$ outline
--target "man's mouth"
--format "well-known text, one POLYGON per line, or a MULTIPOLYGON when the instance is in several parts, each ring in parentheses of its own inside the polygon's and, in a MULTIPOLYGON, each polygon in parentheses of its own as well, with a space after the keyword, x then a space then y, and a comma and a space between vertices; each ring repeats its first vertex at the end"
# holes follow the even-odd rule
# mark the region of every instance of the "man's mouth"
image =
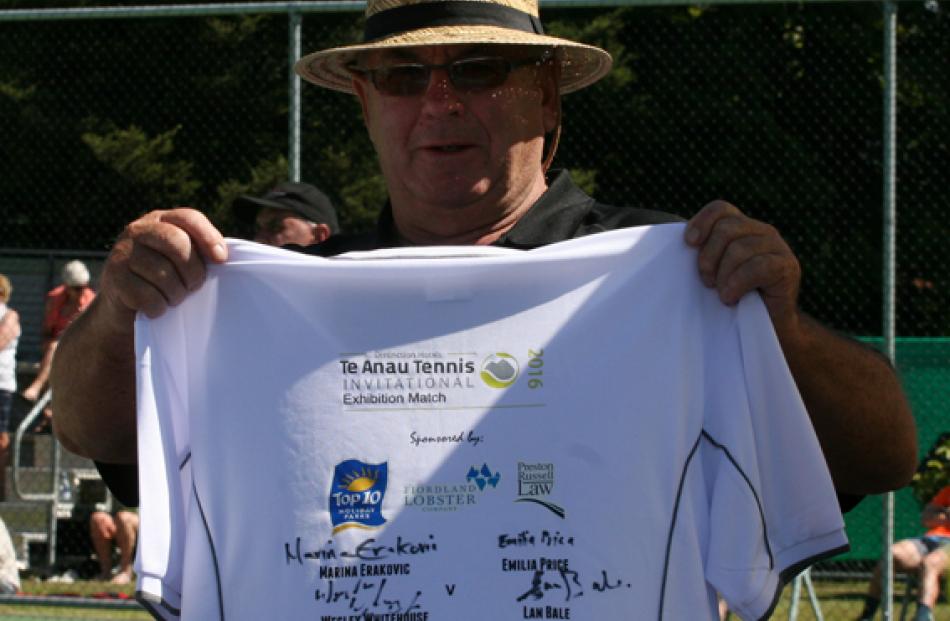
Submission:
POLYGON ((437 153, 457 153, 471 147, 473 145, 461 143, 454 143, 450 144, 434 144, 426 146, 424 150, 437 153))

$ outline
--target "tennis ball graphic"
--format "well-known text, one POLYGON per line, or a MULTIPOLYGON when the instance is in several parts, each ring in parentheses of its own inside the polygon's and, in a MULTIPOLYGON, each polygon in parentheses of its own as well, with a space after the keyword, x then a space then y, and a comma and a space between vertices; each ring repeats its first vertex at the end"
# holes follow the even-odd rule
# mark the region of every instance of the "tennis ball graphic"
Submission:
POLYGON ((490 355, 483 361, 480 376, 487 386, 499 389, 505 388, 514 383, 518 376, 519 372, 519 366, 517 360, 512 356, 506 353, 499 352, 490 355))

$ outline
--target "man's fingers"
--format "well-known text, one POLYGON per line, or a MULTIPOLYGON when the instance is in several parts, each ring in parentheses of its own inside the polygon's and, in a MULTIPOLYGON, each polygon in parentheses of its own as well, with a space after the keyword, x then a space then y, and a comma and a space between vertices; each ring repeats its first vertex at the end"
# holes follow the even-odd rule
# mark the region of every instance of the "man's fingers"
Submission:
POLYGON ((140 280, 130 279, 128 286, 139 287, 139 280, 154 289, 172 306, 176 305, 184 299, 188 292, 198 288, 204 280, 204 264, 196 254, 180 265, 166 255, 140 243, 133 248, 128 264, 128 271, 140 280))
POLYGON ((736 304, 745 294, 758 289, 763 293, 763 297, 768 303, 769 292, 778 289, 786 290, 785 284, 789 273, 787 258, 775 253, 747 255, 746 260, 734 266, 728 273, 723 275, 717 288, 721 300, 728 305, 736 304))
POLYGON ((201 212, 192 209, 178 208, 160 213, 161 221, 176 226, 188 234, 201 256, 215 263, 223 263, 227 258, 227 250, 222 235, 201 212))
POLYGON ((150 281, 155 278, 155 285, 161 287, 169 279, 176 275, 187 291, 193 290, 199 287, 204 279, 205 267, 201 254, 188 231, 161 217, 142 221, 137 221, 129 226, 129 232, 134 242, 128 260, 130 269, 143 278, 150 281))
POLYGON ((722 215, 716 219, 711 230, 705 235, 703 243, 699 246, 698 267, 702 279, 706 286, 715 286, 720 272, 720 266, 727 251, 737 241, 753 233, 755 229, 752 225, 753 221, 743 216, 740 212, 738 215, 722 215))
POLYGON ((685 231, 685 239, 690 246, 699 246, 704 244, 712 232, 718 221, 723 218, 742 214, 736 207, 726 201, 716 200, 707 204, 688 221, 685 231))
POLYGON ((800 264, 775 227, 746 216, 734 206, 724 201, 713 201, 707 205, 689 221, 685 235, 686 242, 698 248, 697 264, 701 279, 705 285, 716 289, 721 300, 727 304, 736 304, 742 296, 754 290, 760 290, 774 320, 795 309, 801 275, 800 264))
POLYGON ((128 225, 111 253, 103 275, 101 294, 116 304, 115 309, 123 314, 140 311, 151 317, 160 316, 170 305, 178 305, 189 292, 197 289, 204 282, 206 273, 205 261, 225 261, 227 253, 222 236, 204 215, 194 210, 181 208, 172 210, 151 212, 128 225))
POLYGON ((157 317, 165 312, 169 305, 168 299, 153 285, 130 271, 125 271, 115 276, 114 281, 116 291, 115 295, 122 307, 135 311, 139 311, 151 318, 157 317))
POLYGON ((722 289, 729 286, 730 280, 735 272, 750 259, 758 255, 767 255, 778 252, 774 239, 762 234, 753 234, 733 238, 723 250, 719 258, 718 264, 714 266, 715 271, 714 282, 722 289))

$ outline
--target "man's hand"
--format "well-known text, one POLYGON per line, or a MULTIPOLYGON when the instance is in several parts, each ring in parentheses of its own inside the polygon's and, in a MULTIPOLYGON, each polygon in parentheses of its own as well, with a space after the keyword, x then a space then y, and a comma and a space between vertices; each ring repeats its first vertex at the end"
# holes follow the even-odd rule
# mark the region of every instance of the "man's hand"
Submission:
POLYGON ((792 250, 773 226, 751 218, 729 203, 720 200, 709 203, 688 222, 685 235, 688 244, 699 249, 698 264, 700 276, 707 287, 715 288, 723 302, 730 305, 736 304, 743 295, 759 289, 777 332, 796 327, 799 318, 797 302, 801 278, 801 267, 792 250))
POLYGON ((107 261, 101 278, 99 295, 115 314, 130 322, 138 310, 150 317, 160 316, 170 306, 178 305, 189 292, 196 290, 204 281, 206 271, 204 261, 225 262, 227 254, 222 235, 200 212, 185 207, 166 211, 153 211, 128 225, 115 245, 107 261))
POLYGON ((224 262, 227 253, 222 236, 203 214, 191 209, 178 209, 150 212, 127 226, 107 259, 100 281, 98 294, 90 306, 74 320, 63 334, 53 360, 51 382, 53 387, 54 429, 61 442, 71 451, 107 463, 134 463, 136 459, 134 319, 138 310, 153 318, 180 302, 204 282, 206 271, 205 261, 224 262))

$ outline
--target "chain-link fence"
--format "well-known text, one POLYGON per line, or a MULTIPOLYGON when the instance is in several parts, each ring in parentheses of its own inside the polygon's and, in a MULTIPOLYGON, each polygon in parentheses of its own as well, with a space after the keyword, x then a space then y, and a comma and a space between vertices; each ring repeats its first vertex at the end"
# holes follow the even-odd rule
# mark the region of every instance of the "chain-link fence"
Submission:
MULTIPOLYGON (((570 168, 578 182, 604 202, 657 208, 688 216, 713 198, 725 198, 778 227, 800 257, 804 272, 802 306, 830 325, 880 345, 884 318, 885 95, 885 30, 881 3, 835 2, 682 5, 639 3, 541 4, 547 31, 605 47, 615 57, 614 71, 598 85, 563 98, 564 133, 554 166, 570 168)), ((99 12, 0 11, 0 272, 10 275, 24 326, 19 355, 25 381, 39 358, 43 292, 55 284, 61 262, 79 255, 97 272, 103 255, 126 222, 151 209, 187 204, 203 210, 228 234, 240 234, 228 207, 237 194, 262 192, 287 175, 295 156, 288 46, 295 33, 289 9, 300 12, 304 52, 356 41, 362 33, 360 2, 300 2, 157 7, 99 12)), ((950 314, 950 183, 950 24, 947 4, 900 2, 897 19, 896 198, 897 209, 896 360, 917 416, 922 457, 950 423, 950 314)), ((324 189, 340 210, 342 226, 350 232, 368 229, 384 199, 384 187, 355 99, 305 84, 300 93, 299 177, 324 189)), ((77 577, 67 592, 131 592, 84 579, 96 573, 85 524, 90 508, 107 501, 83 463, 62 459, 70 482, 89 499, 60 503, 16 500, 9 481, 0 513, 12 530, 25 575, 77 577), (50 510, 59 510, 58 554, 50 555, 50 510)), ((806 597, 812 586, 825 619, 856 618, 874 561, 881 555, 881 502, 871 497, 846 517, 852 551, 818 566, 802 587, 799 619, 816 617, 806 597)), ((30 469, 37 489, 53 490, 49 441, 27 432, 19 466, 30 469)), ((896 538, 920 534, 920 502, 906 489, 896 495, 896 538)), ((783 619, 795 604, 788 589, 775 614, 783 619)), ((936 618, 950 619, 950 607, 941 602, 936 618)), ((56 593, 47 582, 24 589, 56 593)), ((30 411, 26 403, 17 403, 18 420, 30 411)), ((28 2, 7 2, 11 8, 26 9, 28 2)))

